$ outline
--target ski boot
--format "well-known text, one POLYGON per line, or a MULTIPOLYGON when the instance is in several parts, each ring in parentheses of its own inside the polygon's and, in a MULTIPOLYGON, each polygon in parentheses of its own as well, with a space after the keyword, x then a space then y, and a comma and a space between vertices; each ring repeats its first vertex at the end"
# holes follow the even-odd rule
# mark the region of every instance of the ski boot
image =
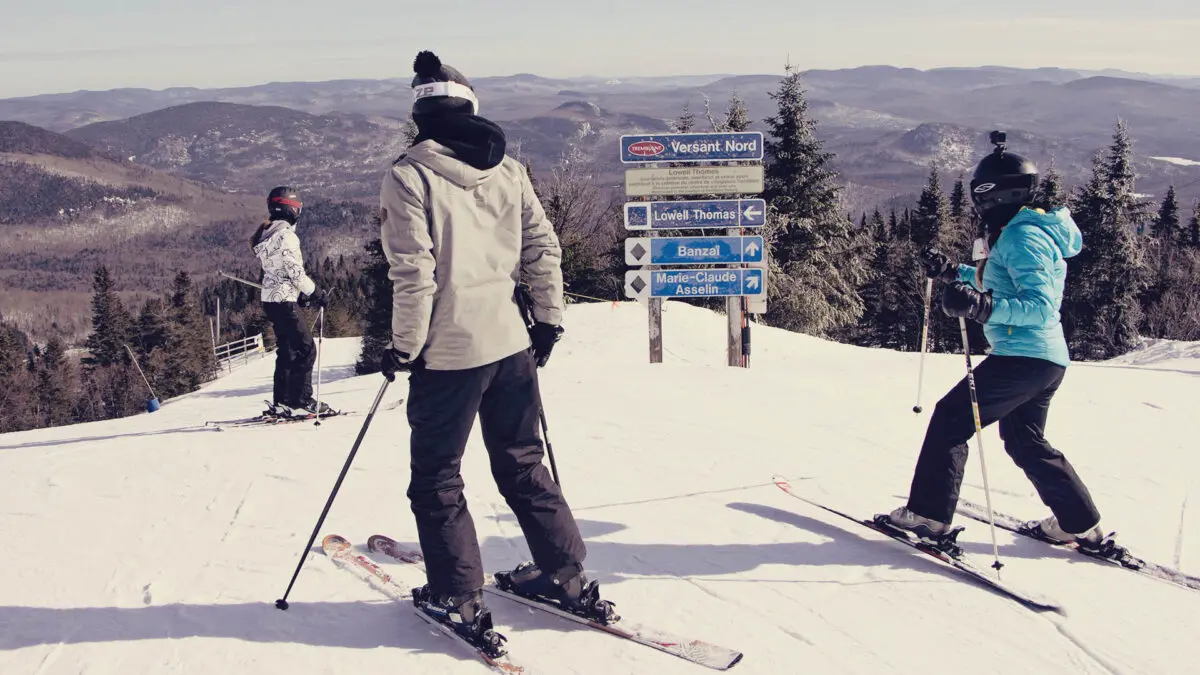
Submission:
POLYGON ((267 408, 262 413, 263 418, 268 420, 287 419, 293 416, 293 412, 292 408, 285 404, 276 402, 267 402, 267 408))
POLYGON ((912 533, 920 542, 931 546, 957 559, 963 555, 963 551, 957 544, 957 536, 965 529, 961 527, 951 527, 948 523, 944 523, 921 516, 904 507, 900 507, 887 514, 877 514, 874 519, 875 523, 903 533, 912 533))
POLYGON ((543 573, 535 563, 527 561, 522 563, 510 572, 499 572, 495 574, 495 585, 501 590, 551 605, 586 619, 605 625, 619 621, 619 617, 612 602, 600 599, 598 581, 589 581, 579 565, 567 567, 552 575, 543 573))
POLYGON ((503 646, 507 640, 503 635, 495 631, 490 611, 484 606, 481 590, 457 596, 439 596, 432 593, 427 585, 412 590, 413 601, 417 608, 442 624, 451 628, 466 640, 492 658, 498 658, 508 652, 503 646))
POLYGON ((313 416, 319 415, 323 417, 341 414, 322 401, 319 405, 314 399, 310 398, 296 406, 304 415, 313 416))
POLYGON ((1020 525, 1020 530, 1029 536, 1054 544, 1073 544, 1080 553, 1096 558, 1111 560, 1131 569, 1141 569, 1145 562, 1133 556, 1126 548, 1115 541, 1115 532, 1105 536, 1099 524, 1082 534, 1072 534, 1065 531, 1059 524, 1055 515, 1040 521, 1029 521, 1020 525))

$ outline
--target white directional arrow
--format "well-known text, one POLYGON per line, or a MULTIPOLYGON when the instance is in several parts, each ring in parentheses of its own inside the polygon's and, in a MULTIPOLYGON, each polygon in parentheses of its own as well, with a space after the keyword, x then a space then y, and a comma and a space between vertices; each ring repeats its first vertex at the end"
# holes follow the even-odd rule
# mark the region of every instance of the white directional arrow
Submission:
POLYGON ((746 280, 746 284, 749 289, 756 290, 759 288, 760 278, 757 274, 753 276, 748 276, 746 280))
POLYGON ((743 213, 743 216, 748 219, 752 219, 762 215, 764 213, 755 207, 755 204, 752 204, 747 207, 743 213))
POLYGON ((751 239, 745 249, 746 256, 755 256, 759 250, 759 246, 756 240, 751 239))

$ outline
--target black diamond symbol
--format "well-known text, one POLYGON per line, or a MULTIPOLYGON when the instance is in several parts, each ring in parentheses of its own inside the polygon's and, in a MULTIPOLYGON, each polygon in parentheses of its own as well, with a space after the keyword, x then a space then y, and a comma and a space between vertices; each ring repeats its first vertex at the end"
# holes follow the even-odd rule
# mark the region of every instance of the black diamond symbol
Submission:
POLYGON ((640 293, 645 288, 647 284, 643 280, 641 276, 636 276, 630 285, 636 293, 640 293))
POLYGON ((647 252, 645 248, 638 242, 631 250, 631 252, 636 259, 640 260, 647 252))

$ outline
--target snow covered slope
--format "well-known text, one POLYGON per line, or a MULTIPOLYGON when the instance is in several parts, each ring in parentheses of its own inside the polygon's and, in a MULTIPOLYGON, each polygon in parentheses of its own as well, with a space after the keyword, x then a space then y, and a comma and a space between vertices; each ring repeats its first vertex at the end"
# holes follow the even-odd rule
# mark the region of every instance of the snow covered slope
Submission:
MULTIPOLYGON (((964 373, 961 354, 928 357, 924 416, 911 413, 919 356, 851 347, 757 327, 750 370, 724 367, 724 318, 685 305, 669 304, 665 313, 666 364, 646 363, 646 310, 635 304, 574 306, 567 312, 567 336, 542 374, 547 417, 564 489, 588 540, 588 568, 625 616, 745 651, 736 673, 1022 673, 1195 673, 1200 662, 1200 594, 998 533, 1005 579, 1031 586, 1065 603, 1069 616, 1038 615, 886 539, 789 497, 770 483, 778 471, 806 494, 866 516, 901 504, 933 402, 964 373)), ((314 552, 300 575, 287 613, 274 608, 383 378, 353 376, 356 340, 326 340, 323 394, 333 405, 361 415, 277 428, 213 431, 204 422, 256 414, 270 389, 270 357, 164 406, 153 415, 0 437, 0 673, 7 675, 347 673, 483 673, 487 670, 414 616, 314 552)), ((1145 558, 1200 574, 1199 414, 1200 366, 1153 370, 1127 364, 1075 365, 1051 412, 1048 435, 1076 464, 1105 516, 1105 525, 1145 558)), ((361 546, 376 531, 413 544, 416 534, 407 502, 407 433, 400 380, 390 387, 322 533, 339 532, 361 546)), ((511 652, 550 673, 702 673, 702 667, 488 597, 511 652)), ((506 569, 529 556, 518 527, 491 482, 477 431, 464 464, 468 496, 488 568, 506 569)), ((996 508, 1029 519, 1045 512, 991 428, 983 439, 996 508)), ((992 550, 986 526, 962 518, 965 548, 986 566, 992 550)), ((983 501, 978 458, 972 455, 963 496, 983 501)))

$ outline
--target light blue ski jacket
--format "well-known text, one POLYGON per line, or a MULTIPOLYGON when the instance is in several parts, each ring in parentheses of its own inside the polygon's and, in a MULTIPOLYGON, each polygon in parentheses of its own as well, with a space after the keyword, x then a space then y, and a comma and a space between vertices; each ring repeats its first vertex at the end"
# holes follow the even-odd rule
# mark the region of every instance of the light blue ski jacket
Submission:
POLYGON ((1020 356, 1047 360, 1067 368, 1070 359, 1060 320, 1060 312, 1067 272, 1066 260, 1078 254, 1083 246, 1081 233, 1066 206, 1047 213, 1039 209, 1024 208, 1003 228, 984 265, 981 289, 976 280, 976 266, 959 265, 959 278, 979 290, 992 292, 993 310, 984 327, 984 333, 995 355, 1020 356))

